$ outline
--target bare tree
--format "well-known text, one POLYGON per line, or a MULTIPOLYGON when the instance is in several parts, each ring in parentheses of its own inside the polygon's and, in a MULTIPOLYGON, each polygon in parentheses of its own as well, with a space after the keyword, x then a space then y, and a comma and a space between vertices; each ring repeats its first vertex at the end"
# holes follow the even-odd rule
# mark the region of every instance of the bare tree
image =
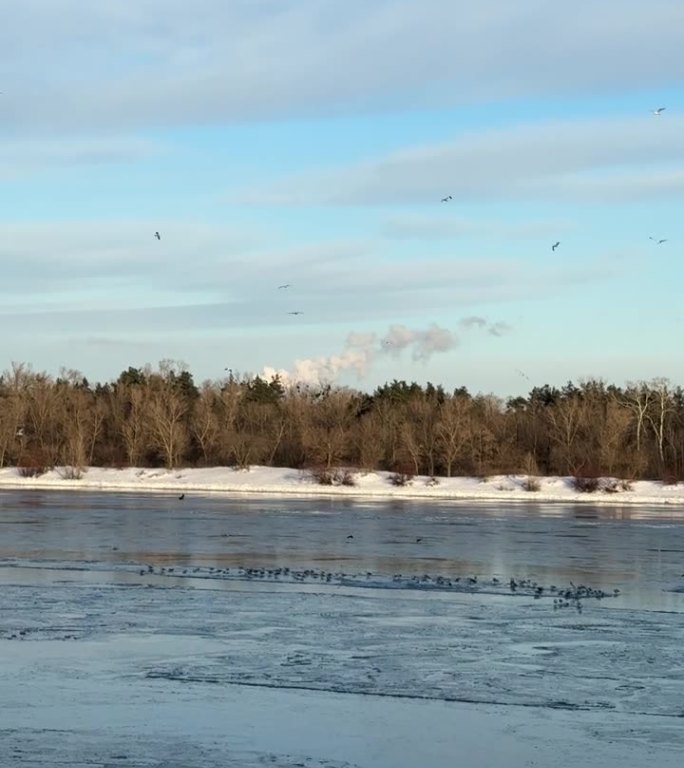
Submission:
POLYGON ((16 461, 26 441, 27 437, 25 424, 27 408, 27 394, 34 376, 26 365, 13 362, 10 370, 3 373, 2 378, 2 390, 0 394, 0 467, 5 466, 6 460, 16 461))
MULTIPOLYGON (((615 474, 620 467, 623 471, 626 466, 624 459, 624 446, 631 424, 631 416, 628 410, 615 399, 608 399, 605 404, 605 415, 598 429, 598 438, 601 461, 601 465, 609 475, 615 474)), ((632 465, 629 475, 636 471, 636 467, 632 465)))
POLYGON ((365 471, 372 471, 378 468, 382 459, 385 454, 385 447, 382 441, 382 430, 378 419, 375 414, 369 414, 362 417, 357 426, 356 433, 356 453, 360 467, 365 471))
POLYGON ((582 424, 584 412, 583 403, 580 397, 576 395, 571 395, 558 400, 555 404, 548 407, 547 414, 551 438, 559 450, 561 459, 566 472, 574 475, 586 461, 586 456, 579 457, 575 450, 575 446, 582 424))
POLYGON ((331 468, 343 459, 349 440, 349 432, 353 419, 352 396, 348 391, 340 389, 328 391, 312 401, 308 414, 309 418, 303 433, 304 444, 311 453, 313 460, 327 468, 331 468))
POLYGON ((178 392, 163 388, 152 392, 149 403, 149 416, 151 433, 155 446, 161 451, 167 468, 172 469, 180 463, 184 451, 188 443, 188 431, 186 421, 188 406, 183 396, 178 392))
POLYGON ((448 477, 452 476, 453 465, 466 446, 471 436, 470 417, 470 402, 468 396, 456 395, 449 398, 440 406, 436 426, 437 446, 448 477))
POLYGON ((116 427, 122 439, 129 466, 135 467, 140 465, 145 454, 149 434, 148 401, 148 394, 146 385, 135 384, 133 385, 117 387, 112 396, 112 406, 116 427))
POLYGON ((26 449, 32 448, 38 452, 41 461, 49 466, 55 466, 59 458, 61 440, 58 417, 60 411, 59 394, 54 382, 50 377, 44 374, 38 374, 33 377, 27 392, 27 420, 31 439, 26 449))
POLYGON ((674 410, 672 400, 669 382, 666 378, 657 378, 652 381, 650 385, 650 390, 652 394, 651 401, 651 406, 647 412, 646 417, 653 430, 658 450, 658 456, 661 469, 665 463, 664 446, 667 425, 667 421, 674 410))
POLYGON ((90 424, 89 428, 90 436, 87 454, 88 456, 88 465, 92 466, 94 462, 94 458, 98 443, 98 440, 103 431, 105 422, 110 412, 108 404, 103 398, 96 398, 91 406, 89 417, 90 419, 90 424))
POLYGON ((411 474, 418 475, 421 471, 421 465, 424 453, 423 448, 418 431, 413 423, 409 421, 403 421, 401 427, 402 450, 399 455, 401 460, 392 468, 402 471, 404 470, 404 465, 409 464, 412 468, 411 474))
POLYGON ((62 436, 60 455, 60 464, 80 470, 86 466, 88 458, 88 447, 91 439, 92 407, 87 393, 68 384, 61 392, 62 436))
POLYGON ((629 384, 627 390, 619 397, 619 401, 630 410, 634 417, 636 434, 636 450, 639 454, 642 449, 642 439, 643 431, 649 409, 654 398, 654 394, 649 385, 644 382, 640 382, 636 384, 629 384))
POLYGON ((375 403, 373 409, 374 423, 378 428, 377 440, 383 448, 384 465, 388 469, 393 469, 401 459, 404 452, 402 448, 402 427, 403 417, 398 406, 384 399, 375 403))
POLYGON ((220 395, 211 383, 207 382, 201 387, 200 396, 195 404, 191 424, 192 432, 201 450, 203 463, 208 466, 210 460, 210 456, 216 452, 220 443, 221 432, 220 413, 224 405, 220 395))
POLYGON ((419 474, 423 468, 429 476, 434 476, 439 434, 437 428, 437 403, 431 400, 416 397, 410 400, 406 408, 406 421, 403 435, 406 442, 406 449, 410 454, 415 467, 415 474, 419 474))

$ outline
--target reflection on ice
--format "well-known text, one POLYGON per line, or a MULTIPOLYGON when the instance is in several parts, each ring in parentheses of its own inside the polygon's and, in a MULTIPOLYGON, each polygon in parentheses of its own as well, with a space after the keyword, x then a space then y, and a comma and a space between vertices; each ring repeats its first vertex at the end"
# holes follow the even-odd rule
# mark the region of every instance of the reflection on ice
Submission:
MULTIPOLYGON (((41 504, 25 507, 22 491, 0 493, 0 561, 19 560, 101 563, 114 567, 163 567, 323 569, 334 572, 416 576, 531 579, 545 585, 585 584, 610 594, 616 587, 621 590, 618 605, 653 610, 681 610, 681 595, 673 592, 682 582, 681 552, 684 548, 684 518, 672 518, 666 507, 643 510, 633 507, 624 509, 631 517, 616 517, 621 508, 592 505, 418 502, 405 500, 371 504, 345 499, 239 499, 195 496, 180 509, 176 498, 127 494, 31 492, 30 496, 41 504), (592 520, 577 519, 577 515, 592 515, 592 520)), ((0 572, 0 579, 7 581, 9 574, 0 572)))

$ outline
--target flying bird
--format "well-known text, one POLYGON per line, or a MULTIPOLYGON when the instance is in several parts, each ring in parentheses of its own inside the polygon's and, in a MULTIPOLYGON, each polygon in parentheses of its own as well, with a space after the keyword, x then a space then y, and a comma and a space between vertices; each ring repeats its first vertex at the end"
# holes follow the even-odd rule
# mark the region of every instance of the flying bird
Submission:
POLYGON ((277 286, 278 290, 283 289, 289 288, 291 284, 284 284, 277 286))
POLYGON ((157 230, 155 233, 155 236, 158 241, 159 240, 161 239, 160 234, 157 230))
POLYGON ((666 107, 660 107, 652 111, 653 115, 659 116, 661 113, 665 111, 666 107))
POLYGON ((648 238, 653 241, 657 244, 659 245, 663 243, 667 242, 667 239, 658 239, 651 237, 648 238))
POLYGON ((290 315, 300 315, 304 313, 301 311, 292 311, 287 313, 290 315))
POLYGON ((558 241, 552 245, 552 251, 555 251, 560 244, 560 241, 558 241))
POLYGON ((444 203, 448 202, 448 201, 452 200, 452 196, 450 195, 447 196, 441 199, 441 202, 444 203))

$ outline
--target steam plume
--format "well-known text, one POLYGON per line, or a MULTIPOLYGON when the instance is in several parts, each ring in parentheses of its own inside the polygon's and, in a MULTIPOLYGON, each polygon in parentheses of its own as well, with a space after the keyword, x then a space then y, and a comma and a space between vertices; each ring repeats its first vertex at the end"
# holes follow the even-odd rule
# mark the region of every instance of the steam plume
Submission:
MULTIPOLYGON (((303 384, 314 385, 334 382, 339 375, 352 370, 360 380, 367 375, 377 359, 386 355, 399 356, 408 349, 413 360, 427 362, 433 354, 449 352, 459 345, 458 336, 451 331, 433 324, 425 329, 411 329, 404 325, 391 325, 385 336, 380 337, 374 333, 351 332, 347 337, 343 350, 335 355, 296 360, 292 370, 265 367, 261 375, 268 381, 278 376, 285 385, 303 384)), ((499 336, 511 329, 504 323, 490 323, 485 318, 469 317, 459 322, 463 329, 481 328, 491 335, 499 336)))

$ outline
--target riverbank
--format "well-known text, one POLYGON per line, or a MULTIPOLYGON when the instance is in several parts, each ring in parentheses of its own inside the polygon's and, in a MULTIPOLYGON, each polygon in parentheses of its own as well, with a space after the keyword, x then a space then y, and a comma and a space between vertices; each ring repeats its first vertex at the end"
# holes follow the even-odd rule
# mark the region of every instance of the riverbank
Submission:
POLYGON ((393 472, 349 472, 349 478, 353 485, 324 485, 316 481, 309 472, 285 468, 253 467, 248 470, 238 470, 228 467, 166 469, 130 468, 123 469, 92 467, 76 472, 71 468, 57 468, 35 477, 22 477, 17 468, 0 468, 0 489, 43 489, 164 493, 261 494, 288 496, 336 496, 413 499, 458 500, 549 502, 588 502, 594 504, 641 504, 684 505, 684 484, 664 484, 658 481, 637 481, 626 483, 610 478, 602 478, 593 492, 578 491, 573 477, 539 477, 528 483, 529 477, 522 475, 504 475, 481 478, 468 477, 434 478, 417 476, 398 486, 393 481, 393 472))

